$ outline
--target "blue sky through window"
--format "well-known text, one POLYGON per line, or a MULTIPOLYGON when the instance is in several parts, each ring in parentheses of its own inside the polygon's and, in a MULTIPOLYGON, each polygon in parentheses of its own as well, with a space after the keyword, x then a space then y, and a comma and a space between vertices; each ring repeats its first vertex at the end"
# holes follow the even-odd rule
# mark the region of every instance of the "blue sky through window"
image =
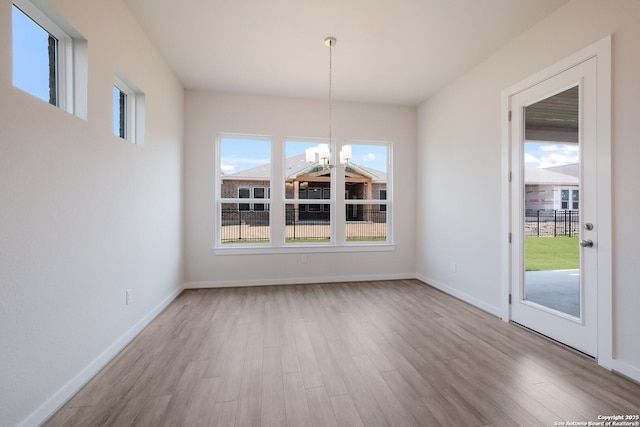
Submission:
POLYGON ((125 135, 120 135, 120 118, 121 114, 120 107, 120 95, 121 91, 118 87, 114 86, 113 89, 113 130, 115 135, 124 138, 127 136, 125 135))
MULTIPOLYGON (((227 174, 232 174, 270 163, 271 159, 270 143, 266 140, 257 140, 223 137, 220 142, 220 162, 221 170, 227 174)), ((382 171, 387 172, 387 145, 374 145, 352 144, 352 162, 358 165, 368 167, 382 171)), ((304 153, 307 148, 317 145, 322 142, 313 142, 287 141, 285 148, 285 157, 290 157, 304 153)))
POLYGON ((13 58, 13 85, 49 103, 49 67, 48 44, 49 33, 41 27, 14 5, 12 9, 12 36, 13 58))
POLYGON ((548 142, 535 142, 525 141, 524 147, 525 149, 524 159, 525 165, 538 168, 544 168, 579 163, 579 145, 574 143, 567 144, 548 142))
POLYGON ((271 143, 267 140, 258 140, 234 138, 222 138, 220 141, 220 166, 223 173, 230 174, 236 173, 259 166, 271 163, 271 143))

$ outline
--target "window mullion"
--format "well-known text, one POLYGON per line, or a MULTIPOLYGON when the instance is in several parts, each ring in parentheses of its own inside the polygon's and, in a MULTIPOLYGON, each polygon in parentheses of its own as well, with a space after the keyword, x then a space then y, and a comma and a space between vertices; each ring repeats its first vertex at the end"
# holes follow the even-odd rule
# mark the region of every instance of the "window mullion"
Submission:
MULTIPOLYGON (((335 233, 334 243, 338 246, 343 246, 346 240, 346 232, 345 211, 346 207, 345 200, 345 173, 346 169, 343 167, 334 167, 332 173, 332 181, 333 195, 332 222, 335 233)), ((333 150, 334 154, 337 151, 334 146, 333 150)))

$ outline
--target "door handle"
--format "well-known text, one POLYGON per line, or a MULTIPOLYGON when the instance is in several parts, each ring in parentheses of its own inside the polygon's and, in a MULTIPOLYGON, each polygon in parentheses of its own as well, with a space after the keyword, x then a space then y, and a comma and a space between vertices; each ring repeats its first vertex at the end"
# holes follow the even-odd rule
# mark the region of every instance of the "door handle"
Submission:
POLYGON ((584 239, 586 240, 581 240, 579 244, 580 244, 581 247, 593 247, 594 245, 593 241, 589 239, 584 239))

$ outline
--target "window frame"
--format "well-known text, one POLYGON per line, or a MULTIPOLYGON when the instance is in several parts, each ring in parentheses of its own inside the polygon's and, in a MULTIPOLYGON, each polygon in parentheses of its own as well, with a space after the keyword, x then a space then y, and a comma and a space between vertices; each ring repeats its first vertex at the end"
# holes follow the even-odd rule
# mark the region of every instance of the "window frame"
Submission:
MULTIPOLYGON (((115 136, 119 137, 136 145, 142 146, 144 144, 145 108, 145 95, 140 89, 120 73, 115 73, 113 81, 113 88, 117 89, 126 96, 124 121, 125 133, 124 137, 114 132, 115 136)), ((114 104, 112 111, 115 116, 116 109, 114 104)))
MULTIPOLYGON (((85 120, 87 119, 88 68, 87 45, 87 40, 60 17, 46 4, 36 4, 29 0, 12 0, 12 6, 17 8, 35 23, 57 40, 56 47, 56 104, 47 103, 85 120)), ((14 85, 19 90, 41 99, 35 95, 21 88, 14 85)), ((16 52, 12 52, 12 64, 15 60, 16 52)))
MULTIPOLYGON (((353 147, 358 145, 363 146, 371 146, 386 147, 386 188, 383 190, 386 191, 386 198, 382 200, 380 190, 378 192, 378 198, 366 199, 344 199, 344 207, 356 205, 372 209, 377 206, 379 211, 385 213, 386 217, 386 239, 380 242, 372 241, 358 242, 346 241, 347 237, 345 234, 345 245, 350 245, 359 246, 364 244, 369 245, 394 245, 392 204, 393 196, 393 143, 389 141, 355 140, 347 140, 344 145, 351 145, 354 152, 353 147)), ((346 213, 346 208, 340 211, 346 213)), ((357 159, 354 163, 358 164, 357 159)))
POLYGON ((272 202, 270 189, 273 184, 273 158, 274 142, 271 137, 263 135, 258 135, 227 133, 217 133, 215 138, 214 147, 214 162, 215 208, 214 217, 216 217, 214 243, 212 249, 214 252, 231 253, 238 251, 241 253, 261 248, 270 248, 273 240, 272 234, 273 217, 270 211, 272 202), (253 198, 253 187, 249 185, 239 185, 236 191, 236 197, 223 197, 222 191, 223 179, 221 163, 221 143, 223 139, 229 139, 263 141, 268 142, 270 145, 271 164, 268 181, 270 187, 258 186, 265 189, 265 198, 257 199, 253 198), (222 210, 225 204, 235 204, 239 212, 254 212, 253 208, 255 203, 262 204, 265 206, 264 210, 257 212, 268 212, 268 216, 269 236, 267 241, 247 244, 243 243, 234 243, 231 245, 222 242, 222 210), (248 190, 249 198, 240 198, 240 189, 244 189, 248 190), (246 204, 249 209, 239 209, 240 204, 246 204))

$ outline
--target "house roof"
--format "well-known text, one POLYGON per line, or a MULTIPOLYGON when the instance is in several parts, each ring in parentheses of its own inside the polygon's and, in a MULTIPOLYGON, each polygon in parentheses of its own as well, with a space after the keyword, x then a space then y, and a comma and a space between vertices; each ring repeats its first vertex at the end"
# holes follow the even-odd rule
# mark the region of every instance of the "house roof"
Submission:
POLYGON ((553 168, 537 168, 525 166, 525 184, 535 184, 558 185, 579 185, 579 177, 551 170, 553 168))
POLYGON ((545 170, 559 173, 575 177, 579 177, 579 163, 575 163, 571 164, 549 167, 545 168, 545 170))
MULTIPOLYGON (((306 174, 315 169, 321 166, 319 162, 311 163, 307 163, 305 153, 286 158, 285 166, 286 170, 285 177, 288 180, 294 179, 299 176, 306 174)), ((270 177, 271 164, 267 163, 256 167, 235 173, 223 175, 223 179, 228 180, 266 180, 270 177)), ((387 174, 383 171, 367 167, 350 162, 349 168, 359 174, 371 178, 373 182, 386 182, 387 178, 387 174)))

